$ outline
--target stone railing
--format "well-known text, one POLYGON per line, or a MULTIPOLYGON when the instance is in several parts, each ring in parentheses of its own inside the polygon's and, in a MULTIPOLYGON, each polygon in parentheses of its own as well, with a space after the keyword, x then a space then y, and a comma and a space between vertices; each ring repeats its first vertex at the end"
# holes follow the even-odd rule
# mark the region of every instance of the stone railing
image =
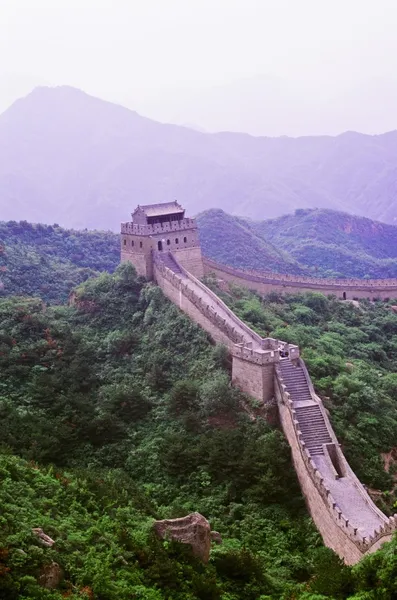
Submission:
MULTIPOLYGON (((283 381, 281 370, 276 365, 276 381, 282 401, 289 411, 301 457, 307 471, 319 494, 327 506, 330 514, 335 522, 355 544, 363 554, 381 538, 392 534, 397 529, 397 514, 387 519, 376 506, 369 497, 358 480, 340 451, 339 456, 342 460, 350 478, 353 479, 352 483, 363 497, 369 508, 376 514, 381 517, 384 522, 372 535, 367 537, 362 535, 354 523, 354 515, 352 520, 344 514, 333 497, 320 471, 316 466, 304 441, 292 400, 283 381)), ((314 395, 314 399, 318 404, 323 415, 326 426, 334 443, 339 446, 335 435, 326 415, 320 399, 314 395)), ((304 371, 312 393, 313 387, 305 366, 301 359, 300 366, 304 367, 304 371)))
POLYGON ((130 222, 121 223, 121 234, 147 235, 171 232, 182 231, 190 229, 195 229, 197 226, 194 219, 185 218, 179 221, 174 221, 149 225, 141 225, 130 222))
MULTIPOLYGON (((267 349, 257 350, 253 349, 251 344, 244 343, 235 345, 232 351, 232 355, 247 361, 262 365, 268 363, 277 363, 280 359, 280 350, 284 352, 288 352, 291 359, 292 360, 299 357, 299 347, 291 345, 285 342, 279 341, 277 349, 267 349)), ((269 338, 263 338, 263 342, 266 342, 269 338)))
MULTIPOLYGON (((233 311, 211 290, 178 263, 177 264, 183 275, 182 277, 167 267, 161 259, 161 254, 153 252, 153 260, 156 268, 161 272, 162 276, 183 294, 192 304, 196 306, 205 317, 220 331, 225 334, 234 345, 232 351, 233 355, 258 364, 262 364, 270 362, 278 362, 280 358, 280 351, 289 352, 291 359, 299 357, 299 347, 270 338, 263 338, 251 329, 235 315, 233 311), (227 314, 225 318, 220 313, 227 314), (211 300, 212 306, 207 302, 211 300), (202 291, 200 295, 197 290, 202 291), (220 310, 216 310, 217 306, 220 310)), ((173 255, 169 253, 175 261, 173 255)))
POLYGON ((332 279, 309 277, 294 275, 279 274, 271 272, 257 272, 250 270, 238 269, 218 263, 206 257, 203 257, 204 264, 209 270, 214 269, 248 281, 284 285, 288 285, 294 287, 301 287, 306 284, 319 289, 324 288, 328 289, 333 288, 339 289, 344 288, 351 288, 369 290, 382 289, 386 288, 393 289, 397 288, 397 279, 370 279, 366 280, 360 279, 332 279))
MULTIPOLYGON (((264 338, 250 328, 240 319, 234 313, 215 293, 183 267, 180 264, 179 267, 185 276, 193 282, 195 286, 199 287, 206 295, 210 297, 214 304, 220 307, 228 316, 233 323, 246 332, 250 341, 243 345, 239 344, 240 347, 235 349, 233 353, 237 355, 243 352, 245 359, 250 360, 250 356, 254 356, 254 362, 258 362, 259 357, 263 356, 263 352, 256 352, 252 347, 251 341, 257 343, 260 347, 262 351, 271 351, 265 363, 270 361, 270 355, 278 355, 273 359, 278 361, 280 357, 279 351, 289 352, 291 360, 299 357, 299 347, 270 337, 264 338)), ((170 253, 175 261, 177 259, 170 253)))

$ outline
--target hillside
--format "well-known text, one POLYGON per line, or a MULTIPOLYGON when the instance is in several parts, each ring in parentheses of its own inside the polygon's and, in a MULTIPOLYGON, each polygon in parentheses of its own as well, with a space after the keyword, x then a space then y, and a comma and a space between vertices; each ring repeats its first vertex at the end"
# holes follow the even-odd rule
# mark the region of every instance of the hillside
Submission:
POLYGON ((240 410, 241 394, 230 387, 223 354, 209 343, 206 335, 165 299, 158 288, 135 279, 132 268, 126 264, 113 275, 104 274, 77 287, 74 307, 43 308, 41 301, 21 298, 0 300, 2 396, 1 400, 0 499, 3 525, 0 531, 0 595, 8 600, 46 598, 36 580, 43 566, 54 561, 64 569, 65 580, 49 598, 56 600, 65 597, 116 600, 134 597, 150 600, 215 600, 232 598, 254 600, 263 592, 277 599, 290 586, 300 590, 300 581, 321 568, 322 556, 338 564, 330 551, 324 549, 306 513, 282 434, 259 419, 254 423, 240 410), (175 517, 197 510, 206 515, 224 538, 224 545, 214 550, 211 562, 206 567, 193 558, 186 547, 157 541, 151 533, 153 519, 175 517), (30 531, 39 526, 57 542, 53 549, 42 548, 30 531), (285 564, 281 569, 275 565, 278 560, 285 564))
POLYGON ((241 218, 231 216, 221 210, 213 209, 198 215, 197 220, 203 254, 219 262, 233 266, 258 270, 270 270, 282 273, 303 273, 304 269, 287 252, 277 248, 263 236, 259 233, 257 234, 248 222, 241 218))
POLYGON ((266 221, 254 221, 230 216, 221 211, 208 211, 197 216, 204 254, 215 260, 238 267, 279 272, 296 273, 300 272, 319 276, 388 278, 397 276, 397 227, 340 212, 321 209, 299 209, 293 214, 266 221))
POLYGON ((11 221, 6 223, 0 221, 0 278, 1 284, 0 295, 29 295, 43 298, 46 302, 59 303, 65 301, 73 287, 104 270, 112 272, 119 263, 119 236, 111 232, 65 230, 57 225, 32 224, 25 221, 19 222, 11 221))
POLYGON ((349 132, 335 137, 267 138, 235 133, 206 134, 183 127, 158 123, 120 106, 99 100, 73 88, 37 88, 25 98, 18 100, 0 116, 0 203, 3 219, 25 219, 35 222, 57 222, 66 227, 109 229, 118 230, 120 219, 126 219, 136 204, 168 200, 177 197, 192 215, 215 206, 230 213, 261 220, 289 213, 298 208, 329 208, 364 215, 391 223, 396 219, 397 132, 374 136, 349 132))
MULTIPOLYGON (((347 567, 323 545, 308 516, 292 467, 289 449, 279 430, 265 422, 252 404, 257 419, 253 420, 241 408, 243 396, 231 386, 223 350, 210 344, 205 333, 166 300, 159 289, 136 278, 130 265, 120 266, 114 275, 103 274, 77 287, 73 306, 46 307, 37 299, 20 298, 0 299, 2 394, 0 400, 0 497, 2 525, 0 532, 0 596, 8 600, 26 599, 125 600, 133 597, 145 600, 310 600, 337 600, 381 597, 392 600, 395 590, 394 569, 396 541, 352 567, 347 567), (223 544, 212 549, 210 563, 201 565, 183 545, 157 540, 152 533, 153 519, 178 517, 195 510, 205 514, 222 536, 223 544), (41 574, 55 562, 64 573, 55 590, 45 591, 39 584, 41 574), (52 548, 43 547, 31 531, 38 526, 56 542, 52 548)), ((319 392, 327 396, 327 405, 348 456, 385 511, 396 501, 394 440, 397 428, 395 376, 397 317, 383 304, 363 303, 361 309, 315 294, 262 298, 240 290, 222 296, 240 316, 259 331, 300 343, 319 392)))
POLYGON ((278 248, 285 248, 299 262, 310 267, 339 275, 362 277, 366 276, 378 278, 389 277, 397 277, 397 227, 340 212, 325 210, 297 210, 294 214, 258 223, 251 223, 255 233, 274 244, 278 248))

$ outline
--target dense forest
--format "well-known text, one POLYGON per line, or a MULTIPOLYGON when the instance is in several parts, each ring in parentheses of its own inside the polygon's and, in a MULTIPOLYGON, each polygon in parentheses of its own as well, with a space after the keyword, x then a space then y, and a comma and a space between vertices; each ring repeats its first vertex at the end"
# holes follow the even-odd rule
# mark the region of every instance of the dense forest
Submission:
MULTIPOLYGON (((397 573, 394 542, 352 568, 345 567, 332 551, 324 547, 306 511, 291 462, 289 449, 279 429, 265 421, 256 405, 230 386, 229 362, 223 347, 214 347, 205 334, 164 298, 160 289, 137 278, 131 265, 123 265, 113 274, 104 273, 77 286, 71 306, 45 306, 39 298, 9 297, 0 300, 0 425, 1 434, 0 477, 0 597, 12 600, 78 598, 106 600, 134 598, 146 599, 301 600, 394 598, 397 573), (153 519, 183 516, 199 510, 222 535, 223 545, 213 547, 207 566, 195 559, 185 545, 160 541, 153 535, 153 519), (45 590, 40 583, 43 571, 56 562, 63 575, 56 590, 45 590), (31 529, 40 528, 56 542, 51 548, 43 547, 31 529)), ((301 344, 317 389, 325 398, 348 459, 387 511, 395 503, 392 450, 397 423, 393 366, 395 362, 397 318, 386 304, 361 303, 360 308, 315 294, 282 298, 274 294, 264 299, 235 287, 223 298, 256 330, 301 344), (387 454, 388 473, 382 466, 387 454)))
POLYGON ((0 295, 27 295, 41 297, 45 302, 58 303, 65 301, 73 287, 104 270, 113 272, 119 262, 119 236, 112 232, 82 231, 64 229, 56 225, 31 224, 25 221, 0 222, 0 280, 1 284, 0 295))

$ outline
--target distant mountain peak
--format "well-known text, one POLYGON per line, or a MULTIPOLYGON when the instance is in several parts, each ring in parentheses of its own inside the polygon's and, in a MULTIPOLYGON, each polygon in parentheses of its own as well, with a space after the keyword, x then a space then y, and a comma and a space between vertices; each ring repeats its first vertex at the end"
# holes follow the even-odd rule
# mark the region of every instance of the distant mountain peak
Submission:
POLYGON ((397 132, 376 136, 348 132, 337 137, 267 138, 231 133, 218 134, 202 133, 180 126, 158 123, 126 108, 94 97, 72 86, 39 86, 0 115, 0 203, 2 218, 59 223, 70 227, 117 228, 137 204, 180 198, 191 215, 210 208, 219 208, 231 213, 254 219, 274 218, 298 208, 307 209, 315 207, 349 211, 393 223, 397 217, 397 132))

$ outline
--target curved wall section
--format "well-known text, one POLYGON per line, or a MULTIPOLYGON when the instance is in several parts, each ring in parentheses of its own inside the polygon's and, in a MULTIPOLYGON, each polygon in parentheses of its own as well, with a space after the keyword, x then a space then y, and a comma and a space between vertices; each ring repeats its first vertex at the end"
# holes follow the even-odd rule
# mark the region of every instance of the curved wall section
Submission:
POLYGON ((275 291, 282 293, 311 292, 317 291, 329 295, 335 295, 342 299, 380 299, 397 298, 397 279, 374 279, 370 280, 350 279, 323 279, 271 273, 261 273, 236 269, 232 267, 220 264, 203 256, 204 274, 214 273, 219 279, 264 293, 275 291))

